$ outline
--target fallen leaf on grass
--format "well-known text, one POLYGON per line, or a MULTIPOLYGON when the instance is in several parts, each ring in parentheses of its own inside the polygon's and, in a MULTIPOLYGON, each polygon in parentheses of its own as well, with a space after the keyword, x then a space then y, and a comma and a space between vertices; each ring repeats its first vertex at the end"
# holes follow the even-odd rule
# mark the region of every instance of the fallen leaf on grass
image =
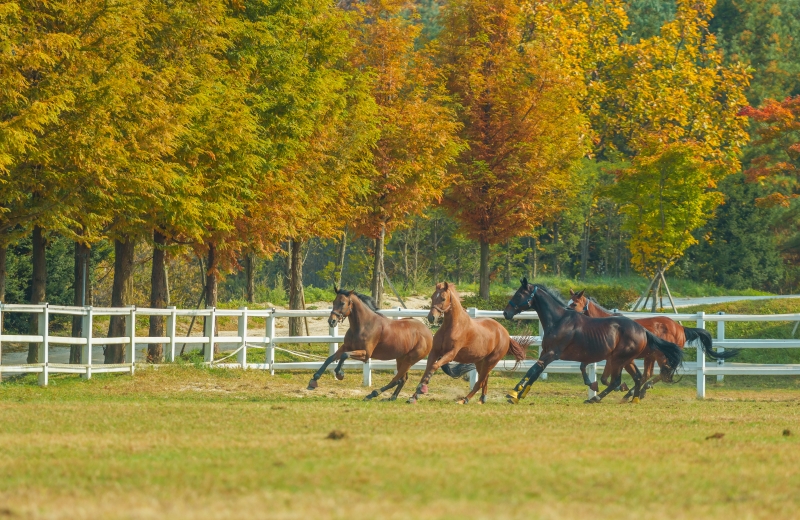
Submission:
POLYGON ((706 436, 706 440, 713 439, 719 439, 723 438, 725 434, 723 433, 721 433, 717 432, 719 433, 714 433, 714 434, 707 437, 706 436))
POLYGON ((336 440, 338 440, 342 439, 346 437, 346 433, 342 431, 338 430, 333 430, 327 435, 327 439, 336 440))

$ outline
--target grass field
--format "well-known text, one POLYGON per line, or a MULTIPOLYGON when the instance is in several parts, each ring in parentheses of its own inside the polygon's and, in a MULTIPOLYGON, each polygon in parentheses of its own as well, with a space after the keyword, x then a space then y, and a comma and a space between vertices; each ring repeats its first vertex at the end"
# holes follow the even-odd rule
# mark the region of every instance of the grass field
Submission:
MULTIPOLYGON (((283 374, 200 368, 186 365, 136 371, 136 376, 110 375, 83 381, 73 376, 53 376, 50 388, 38 388, 30 376, 0 384, 0 518, 526 518, 792 518, 800 508, 800 378, 727 378, 721 387, 709 380, 709 400, 695 400, 693 377, 673 386, 658 385, 640 405, 619 404, 614 393, 601 405, 584 405, 585 391, 576 377, 551 375, 549 381, 537 383, 528 399, 518 406, 506 405, 501 396, 517 379, 500 375, 490 379, 490 402, 459 407, 452 401, 466 390, 467 382, 435 376, 430 395, 414 406, 399 402, 363 402, 358 371, 339 382, 326 375, 315 394, 305 390, 309 373, 283 374), (341 440, 327 439, 333 429, 346 434, 341 440)), ((383 385, 392 374, 377 372, 374 382, 383 385)), ((415 374, 402 396, 407 397, 420 373, 415 374)))

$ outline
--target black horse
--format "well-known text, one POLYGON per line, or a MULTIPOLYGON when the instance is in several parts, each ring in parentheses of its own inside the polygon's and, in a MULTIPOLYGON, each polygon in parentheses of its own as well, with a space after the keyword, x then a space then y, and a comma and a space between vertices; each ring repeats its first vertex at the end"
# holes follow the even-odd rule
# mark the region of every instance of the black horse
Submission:
POLYGON ((585 385, 591 386, 586 369, 588 364, 606 360, 606 374, 611 375, 611 381, 601 380, 608 387, 586 403, 596 403, 620 385, 623 367, 628 370, 635 382, 633 402, 638 403, 643 379, 633 361, 649 348, 662 352, 668 361, 665 367, 665 379, 669 380, 682 363, 682 351, 678 346, 657 337, 632 320, 621 316, 602 318, 591 318, 566 308, 566 303, 544 286, 530 283, 523 277, 520 286, 504 310, 504 318, 511 319, 520 312, 531 309, 536 311, 544 328, 541 357, 507 396, 508 401, 515 404, 529 392, 531 386, 550 363, 556 360, 579 361, 585 385))

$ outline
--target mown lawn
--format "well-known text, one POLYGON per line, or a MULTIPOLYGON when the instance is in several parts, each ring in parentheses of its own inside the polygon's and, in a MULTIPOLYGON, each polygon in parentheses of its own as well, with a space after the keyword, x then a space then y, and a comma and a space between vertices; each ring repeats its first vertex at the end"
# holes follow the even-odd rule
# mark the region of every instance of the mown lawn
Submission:
MULTIPOLYGON (((435 376, 430 395, 414 406, 399 402, 363 402, 359 371, 339 382, 326 375, 315 394, 304 390, 309 373, 271 375, 261 372, 170 366, 124 375, 99 376, 87 382, 72 376, 56 376, 48 388, 38 388, 30 377, 0 384, 0 518, 618 518, 790 518, 800 510, 800 378, 727 378, 723 387, 709 382, 709 400, 694 400, 694 379, 656 387, 640 405, 619 404, 614 393, 601 405, 584 405, 585 392, 577 377, 552 375, 547 382, 537 383, 530 397, 519 406, 506 405, 501 396, 517 379, 498 375, 490 380, 490 403, 459 406, 452 401, 466 390, 467 382, 435 376), (340 441, 326 438, 333 429, 346 434, 340 441)), ((375 384, 384 384, 392 374, 377 372, 375 384)), ((416 373, 402 395, 407 397, 420 373, 416 373)))

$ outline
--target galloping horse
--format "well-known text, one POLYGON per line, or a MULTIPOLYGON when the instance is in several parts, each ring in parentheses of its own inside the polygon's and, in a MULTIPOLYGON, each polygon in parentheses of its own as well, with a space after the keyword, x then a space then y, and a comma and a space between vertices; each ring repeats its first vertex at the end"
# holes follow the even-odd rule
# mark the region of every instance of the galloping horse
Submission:
POLYGON ((408 403, 415 403, 419 395, 427 393, 430 379, 435 371, 454 360, 460 363, 474 363, 478 373, 478 380, 467 396, 459 400, 459 404, 467 404, 480 387, 481 391, 480 404, 486 403, 488 374, 510 350, 518 362, 525 359, 525 346, 511 338, 505 328, 492 318, 474 319, 469 316, 462 306, 454 285, 446 282, 437 284, 432 299, 431 308, 427 318, 429 322, 434 323, 438 317, 443 316, 443 324, 433 337, 433 348, 428 358, 426 369, 414 395, 409 399, 408 403))
MULTIPOLYGON (((712 338, 711 334, 704 329, 685 327, 665 316, 639 318, 634 320, 655 335, 678 346, 683 349, 686 342, 699 339, 704 352, 714 360, 729 359, 737 355, 739 351, 731 351, 719 353, 713 351, 712 338)), ((577 293, 570 289, 570 300, 567 307, 593 318, 600 318, 614 316, 615 314, 602 307, 595 301, 585 295, 585 289, 577 293)), ((653 373, 654 366, 656 362, 663 373, 667 361, 663 354, 656 350, 648 349, 643 354, 644 361, 643 380, 643 387, 639 398, 643 398, 647 389, 664 379, 661 374, 651 381, 649 380, 653 373)), ((631 391, 624 398, 630 397, 631 391)), ((594 382, 594 390, 598 390, 594 382)))
MULTIPOLYGON (((609 387, 586 403, 596 403, 620 385, 622 369, 627 368, 631 373, 634 360, 649 348, 661 351, 667 359, 664 374, 669 379, 682 362, 682 350, 676 345, 656 337, 634 321, 624 317, 592 318, 565 308, 567 304, 554 295, 545 286, 528 283, 525 277, 504 311, 505 319, 511 319, 517 314, 530 308, 536 311, 544 328, 541 357, 507 396, 509 401, 515 404, 529 392, 531 386, 550 363, 558 359, 579 362, 585 385, 591 386, 586 370, 587 364, 605 360, 612 379, 610 384, 603 380, 609 387)), ((639 403, 642 379, 637 369, 631 374, 635 382, 633 402, 639 403)))
POLYGON ((370 400, 396 386, 395 390, 389 400, 396 400, 408 377, 408 369, 428 354, 431 350, 433 339, 431 332, 423 323, 414 319, 392 320, 379 314, 374 302, 371 297, 351 291, 340 290, 334 286, 337 295, 328 321, 331 328, 348 318, 350 326, 339 349, 324 362, 322 366, 313 376, 308 385, 309 391, 317 388, 319 379, 331 363, 339 360, 334 372, 337 379, 344 379, 342 368, 344 361, 349 357, 365 362, 370 359, 397 361, 397 373, 387 385, 368 394, 364 400, 370 400))

